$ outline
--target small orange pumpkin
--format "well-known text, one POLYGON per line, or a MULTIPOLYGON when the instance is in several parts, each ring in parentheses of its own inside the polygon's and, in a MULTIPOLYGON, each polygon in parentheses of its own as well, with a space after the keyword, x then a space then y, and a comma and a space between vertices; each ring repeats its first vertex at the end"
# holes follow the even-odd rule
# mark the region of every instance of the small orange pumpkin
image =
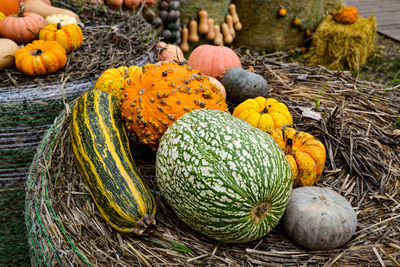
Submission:
POLYGON ((315 139, 312 135, 305 132, 297 131, 294 128, 288 127, 274 129, 270 134, 278 144, 284 152, 288 160, 291 167, 294 186, 313 186, 320 178, 324 168, 326 157, 326 150, 324 145, 320 141, 315 139))
POLYGON ((15 59, 15 63, 18 69, 22 72, 27 75, 34 76, 48 74, 53 73, 57 71, 65 66, 67 62, 66 50, 56 41, 35 40, 24 47, 17 50, 14 55, 15 59))
POLYGON ((186 61, 184 57, 184 55, 180 47, 177 46, 172 44, 167 44, 164 42, 158 42, 156 46, 159 52, 156 54, 158 54, 157 59, 160 61, 175 61, 179 62, 186 61))
POLYGON ((0 34, 4 37, 12 40, 18 42, 22 42, 26 43, 31 41, 35 39, 40 29, 41 29, 47 25, 47 21, 41 16, 35 13, 23 13, 24 5, 22 2, 17 15, 11 15, 6 17, 0 21, 0 34))
POLYGON ((0 3, 0 12, 4 13, 4 15, 9 16, 7 15, 17 14, 20 4, 19 5, 19 0, 1 0, 0 3))
POLYGON ((105 1, 107 6, 110 8, 115 9, 119 9, 123 4, 123 0, 107 0, 105 1))
POLYGON ((357 20, 358 16, 358 11, 355 7, 351 6, 346 6, 348 7, 344 7, 334 12, 333 12, 332 16, 335 21, 342 24, 351 24, 355 22, 357 20))
POLYGON ((213 45, 205 44, 197 47, 193 50, 189 56, 188 65, 191 67, 199 70, 206 75, 219 79, 222 74, 227 70, 232 67, 241 67, 241 62, 237 54, 231 48, 224 46, 219 46, 213 45))
POLYGON ((79 48, 82 44, 83 40, 83 36, 81 28, 76 24, 72 24, 62 25, 60 23, 56 24, 47 25, 47 26, 40 30, 39 35, 39 40, 50 40, 59 42, 66 50, 68 53, 79 48))
POLYGON ((142 74, 142 68, 137 66, 131 66, 127 67, 125 66, 121 66, 117 68, 111 68, 104 71, 97 80, 94 88, 97 89, 109 92, 115 96, 120 100, 122 99, 122 94, 125 90, 126 86, 130 84, 132 80, 137 78, 138 76, 142 74))

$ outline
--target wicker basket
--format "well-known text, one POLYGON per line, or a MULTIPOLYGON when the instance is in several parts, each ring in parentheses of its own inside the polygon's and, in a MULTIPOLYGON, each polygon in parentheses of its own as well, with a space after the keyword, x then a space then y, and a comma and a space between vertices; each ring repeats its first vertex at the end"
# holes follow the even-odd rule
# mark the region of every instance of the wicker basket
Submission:
MULTIPOLYGON (((348 199, 358 213, 358 228, 351 240, 341 247, 327 251, 308 251, 290 240, 279 225, 263 238, 246 244, 234 245, 222 244, 209 239, 189 228, 177 218, 158 192, 155 182, 155 152, 132 142, 133 158, 155 197, 157 206, 156 225, 148 236, 122 235, 112 229, 101 216, 73 163, 69 124, 71 114, 66 110, 57 118, 39 146, 29 173, 26 206, 26 216, 29 240, 32 251, 32 262, 37 265, 79 266, 83 265, 104 266, 158 266, 162 265, 197 266, 247 266, 258 265, 267 266, 286 265, 363 265, 378 266, 381 262, 388 265, 398 263, 399 257, 400 210, 393 205, 399 201, 398 184, 400 173, 399 153, 396 146, 385 147, 383 135, 395 142, 397 137, 392 134, 394 128, 381 130, 382 119, 388 121, 396 115, 392 110, 394 103, 388 99, 400 101, 400 94, 394 90, 387 94, 379 90, 380 86, 366 82, 358 82, 344 74, 340 76, 322 68, 309 68, 296 65, 284 64, 265 58, 242 57, 243 66, 252 66, 269 81, 273 97, 285 102, 290 108, 297 128, 312 133, 325 143, 328 153, 325 173, 318 185, 330 187, 348 199), (325 112, 319 121, 310 118, 311 110, 302 114, 301 110, 313 103, 317 96, 325 112), (370 96, 376 100, 373 112, 368 112, 371 107, 367 100, 370 96), (346 103, 351 103, 352 108, 346 108, 346 103), (352 150, 355 141, 358 150, 352 150), (381 161, 373 161, 378 156, 381 161)), ((313 112, 320 113, 321 109, 313 112)))

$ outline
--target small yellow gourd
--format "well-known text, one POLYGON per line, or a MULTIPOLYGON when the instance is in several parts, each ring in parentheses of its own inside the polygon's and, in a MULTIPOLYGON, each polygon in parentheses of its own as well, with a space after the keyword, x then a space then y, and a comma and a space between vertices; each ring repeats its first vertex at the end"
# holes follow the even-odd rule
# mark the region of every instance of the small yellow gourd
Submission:
POLYGON ((204 37, 208 40, 214 40, 215 36, 216 36, 214 28, 214 19, 210 18, 209 17, 207 21, 209 29, 209 30, 206 36, 204 37))
POLYGON ((182 40, 180 46, 180 47, 183 52, 187 52, 189 50, 188 37, 189 31, 187 27, 185 25, 182 29, 181 36, 182 40))
POLYGON ((189 23, 189 34, 188 41, 194 43, 198 42, 199 40, 199 36, 197 31, 198 25, 197 21, 193 19, 189 23))
POLYGON ((209 30, 208 19, 208 14, 206 10, 200 10, 198 14, 199 19, 199 23, 198 32, 200 34, 207 34, 209 30))

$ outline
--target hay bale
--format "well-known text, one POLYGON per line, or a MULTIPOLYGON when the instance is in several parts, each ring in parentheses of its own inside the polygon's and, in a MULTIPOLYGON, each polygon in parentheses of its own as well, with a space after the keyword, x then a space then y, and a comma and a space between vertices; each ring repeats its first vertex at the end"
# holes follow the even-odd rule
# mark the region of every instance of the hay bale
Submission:
POLYGON ((0 219, 2 227, 0 229, 0 265, 28 266, 30 261, 24 214, 26 175, 38 145, 47 129, 51 126, 56 116, 64 109, 67 104, 87 90, 93 87, 95 80, 105 69, 123 65, 137 65, 155 61, 154 46, 157 40, 151 32, 151 26, 145 23, 142 17, 127 11, 113 11, 106 8, 98 9, 86 6, 83 1, 77 0, 66 1, 60 0, 53 0, 51 4, 80 12, 81 20, 86 24, 83 29, 84 43, 80 49, 69 54, 67 67, 53 74, 36 77, 28 77, 19 71, 15 67, 0 71, 0 199, 0 219))
POLYGON ((73 155, 70 136, 70 114, 67 110, 59 116, 42 141, 29 172, 26 203, 26 214, 33 266, 83 266, 88 264, 98 266, 276 266, 362 265, 377 265, 377 254, 384 265, 394 265, 398 260, 398 236, 400 232, 400 210, 395 206, 399 203, 398 185, 400 177, 400 134, 397 138, 392 122, 398 118, 398 104, 400 100, 400 91, 395 88, 380 90, 382 86, 363 81, 358 81, 343 73, 339 75, 322 68, 305 67, 295 64, 285 64, 262 57, 241 57, 244 67, 254 66, 254 70, 269 81, 271 96, 284 102, 292 112, 297 129, 312 133, 326 145, 327 154, 326 170, 317 185, 330 187, 345 197, 357 211, 359 225, 353 238, 343 246, 329 251, 310 251, 301 247, 290 240, 279 225, 263 238, 246 244, 230 245, 218 243, 191 229, 179 220, 157 190, 155 178, 155 152, 132 142, 132 151, 135 162, 154 195, 157 206, 156 224, 148 236, 140 237, 119 234, 102 218, 73 162, 73 155), (301 115, 301 110, 311 106, 318 98, 322 120, 318 122, 301 115))
POLYGON ((346 25, 335 22, 332 18, 332 15, 327 15, 317 29, 313 36, 312 45, 308 54, 308 58, 310 62, 326 66, 332 69, 339 70, 349 69, 353 71, 358 71, 361 66, 365 63, 368 57, 375 48, 376 26, 376 20, 374 16, 367 18, 359 17, 355 23, 346 25))

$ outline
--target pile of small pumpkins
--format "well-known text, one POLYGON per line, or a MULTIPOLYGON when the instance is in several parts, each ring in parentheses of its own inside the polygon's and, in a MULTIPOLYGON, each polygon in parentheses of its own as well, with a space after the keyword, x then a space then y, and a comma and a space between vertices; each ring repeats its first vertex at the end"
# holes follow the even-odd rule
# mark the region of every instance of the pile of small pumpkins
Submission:
POLYGON ((78 49, 82 44, 83 40, 83 36, 78 15, 69 10, 51 6, 50 0, 2 0, 0 4, 0 46, 0 69, 6 68, 14 65, 23 73, 30 76, 35 76, 53 73, 65 67, 67 60, 67 54, 78 49))
POLYGON ((351 238, 357 227, 356 213, 346 199, 330 189, 312 186, 322 177, 326 156, 325 146, 310 134, 294 129, 292 116, 287 106, 275 99, 268 97, 269 89, 267 82, 262 76, 242 68, 240 60, 235 51, 227 47, 204 44, 198 47, 190 54, 187 64, 175 62, 179 47, 168 47, 174 52, 163 54, 163 62, 142 66, 124 66, 108 69, 99 77, 94 88, 80 98, 74 108, 71 124, 71 133, 75 162, 89 190, 104 218, 115 229, 124 233, 144 234, 150 225, 155 223, 156 204, 150 191, 143 181, 131 156, 126 132, 156 152, 156 179, 160 192, 180 219, 192 228, 213 239, 226 243, 242 243, 264 237, 281 219, 288 234, 298 243, 310 249, 330 249, 341 245, 351 238), (227 101, 237 104, 231 116, 228 109, 227 101), (132 200, 127 205, 126 199, 132 200))

